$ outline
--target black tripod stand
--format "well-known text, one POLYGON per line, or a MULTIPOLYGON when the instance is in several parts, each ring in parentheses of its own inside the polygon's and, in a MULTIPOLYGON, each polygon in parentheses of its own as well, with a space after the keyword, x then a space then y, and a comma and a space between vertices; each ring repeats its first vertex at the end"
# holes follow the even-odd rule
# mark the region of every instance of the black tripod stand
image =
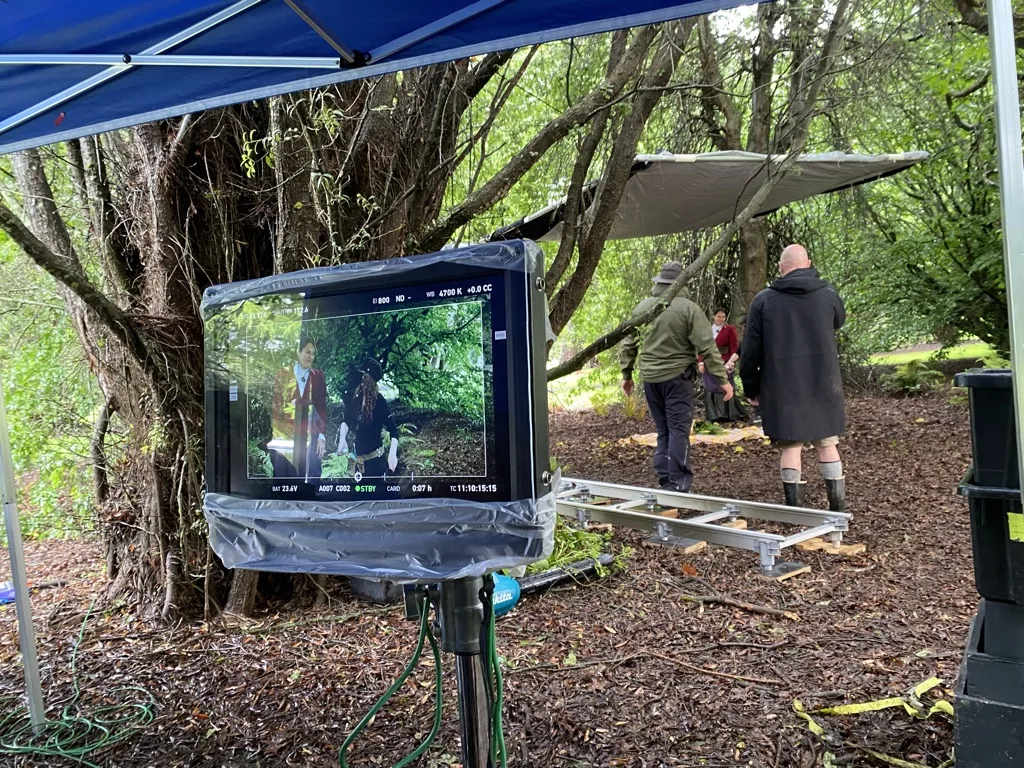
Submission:
POLYGON ((491 684, 494 672, 487 654, 491 641, 491 598, 493 583, 490 576, 456 580, 426 587, 421 586, 406 588, 406 616, 411 619, 420 618, 421 606, 429 605, 422 598, 427 597, 436 608, 442 651, 456 654, 456 674, 461 733, 461 755, 463 768, 494 768, 492 737, 495 721, 501 714, 495 710, 495 696, 491 684))

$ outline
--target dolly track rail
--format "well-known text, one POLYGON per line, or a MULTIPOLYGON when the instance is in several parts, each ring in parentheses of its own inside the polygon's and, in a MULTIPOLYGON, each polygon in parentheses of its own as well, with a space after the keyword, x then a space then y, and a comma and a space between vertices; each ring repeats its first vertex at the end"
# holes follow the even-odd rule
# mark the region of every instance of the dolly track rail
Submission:
POLYGON ((673 537, 696 540, 758 553, 762 570, 772 572, 783 549, 811 539, 828 536, 836 546, 841 543, 843 533, 849 529, 851 514, 680 493, 586 480, 565 478, 557 496, 557 511, 564 516, 574 518, 584 524, 598 522, 653 533, 656 540, 667 542, 673 537), (804 529, 788 535, 783 535, 757 530, 726 527, 720 523, 741 518, 797 526, 804 529), (697 512, 697 516, 686 518, 670 518, 656 513, 658 507, 675 510, 680 513, 697 512), (598 499, 608 499, 607 503, 596 503, 598 499))

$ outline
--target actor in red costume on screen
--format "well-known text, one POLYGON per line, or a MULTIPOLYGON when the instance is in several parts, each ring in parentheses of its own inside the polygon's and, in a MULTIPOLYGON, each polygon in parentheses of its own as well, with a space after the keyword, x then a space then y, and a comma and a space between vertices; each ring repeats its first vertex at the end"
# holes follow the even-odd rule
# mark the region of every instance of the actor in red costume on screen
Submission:
POLYGON ((273 440, 269 446, 275 477, 290 477, 319 478, 321 474, 321 460, 326 450, 327 388, 323 372, 312 367, 316 353, 316 344, 312 339, 301 337, 297 351, 296 362, 291 366, 279 371, 275 378, 273 394, 272 417, 273 440))

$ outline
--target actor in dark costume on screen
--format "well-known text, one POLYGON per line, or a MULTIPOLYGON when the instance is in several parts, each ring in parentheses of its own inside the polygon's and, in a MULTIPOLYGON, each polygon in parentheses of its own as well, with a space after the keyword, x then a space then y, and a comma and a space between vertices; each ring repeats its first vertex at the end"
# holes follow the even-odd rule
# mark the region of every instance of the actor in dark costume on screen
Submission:
POLYGON ((832 511, 845 511, 845 480, 838 448, 838 438, 845 430, 844 398, 835 333, 845 322, 844 305, 835 289, 819 277, 802 245, 790 245, 782 252, 779 262, 781 277, 756 296, 749 309, 739 369, 745 393, 753 404, 760 404, 764 431, 782 450, 780 467, 786 503, 792 506, 802 506, 805 486, 802 476, 802 450, 805 443, 811 443, 816 448, 832 511))
POLYGON ((354 454, 356 471, 366 477, 383 477, 389 472, 394 472, 398 464, 398 429, 386 399, 380 395, 377 383, 384 377, 380 363, 373 359, 366 359, 358 369, 358 384, 345 402, 345 417, 340 429, 338 448, 339 455, 354 454), (389 448, 382 443, 382 432, 385 428, 390 438, 389 448))
MULTIPOLYGON (((733 390, 728 381, 724 364, 717 352, 706 317, 701 309, 682 290, 648 327, 641 346, 635 333, 630 335, 620 343, 619 354, 623 390, 627 396, 632 395, 634 366, 637 362, 646 398, 658 435, 654 459, 654 468, 661 486, 673 491, 689 492, 693 481, 689 436, 693 418, 693 384, 698 356, 704 356, 709 373, 722 387, 726 402, 733 397, 733 390)), ((654 281, 652 295, 637 306, 632 315, 641 315, 661 302, 661 296, 682 272, 682 264, 674 261, 665 264, 654 281)))
POLYGON ((312 367, 316 353, 316 343, 304 336, 300 338, 295 364, 277 372, 273 389, 272 422, 273 442, 268 446, 275 477, 292 477, 319 478, 321 474, 321 460, 326 451, 326 439, 327 389, 323 372, 312 367))
MULTIPOLYGON (((711 330, 717 348, 725 365, 729 383, 735 387, 734 375, 736 362, 739 358, 739 342, 736 327, 727 323, 727 312, 723 309, 717 309, 714 315, 711 330)), ((741 402, 735 397, 726 401, 722 392, 707 390, 705 394, 705 417, 707 422, 738 422, 747 421, 749 417, 741 402)), ((698 362, 698 370, 702 375, 705 373, 703 359, 698 362)))

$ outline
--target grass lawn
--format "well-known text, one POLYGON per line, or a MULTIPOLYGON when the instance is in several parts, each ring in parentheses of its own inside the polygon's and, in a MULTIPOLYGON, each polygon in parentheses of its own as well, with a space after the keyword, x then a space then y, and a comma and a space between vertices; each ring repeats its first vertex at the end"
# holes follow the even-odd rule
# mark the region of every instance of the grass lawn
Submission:
MULTIPOLYGON (((870 358, 871 363, 883 365, 899 365, 918 360, 926 360, 934 358, 937 353, 933 350, 913 351, 876 354, 870 358)), ((948 350, 947 359, 979 359, 993 353, 992 347, 983 342, 979 341, 962 344, 948 350)))

